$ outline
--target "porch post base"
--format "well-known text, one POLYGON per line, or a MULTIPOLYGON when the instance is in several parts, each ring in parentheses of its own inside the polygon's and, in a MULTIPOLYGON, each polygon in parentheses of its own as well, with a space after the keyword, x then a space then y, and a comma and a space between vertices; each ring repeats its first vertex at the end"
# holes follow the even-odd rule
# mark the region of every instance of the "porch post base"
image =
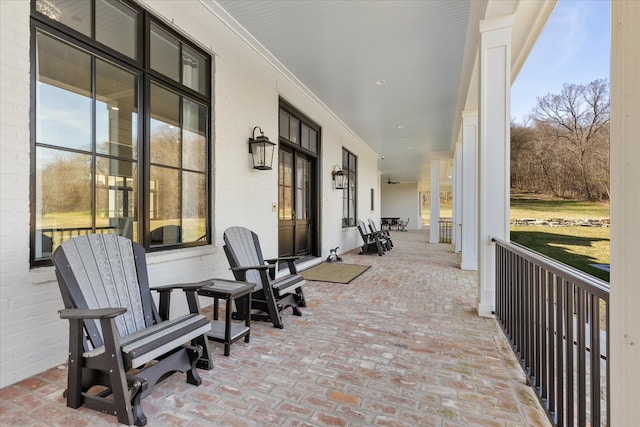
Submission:
POLYGON ((495 305, 493 304, 479 303, 478 306, 478 315, 482 317, 488 317, 495 318, 495 305))

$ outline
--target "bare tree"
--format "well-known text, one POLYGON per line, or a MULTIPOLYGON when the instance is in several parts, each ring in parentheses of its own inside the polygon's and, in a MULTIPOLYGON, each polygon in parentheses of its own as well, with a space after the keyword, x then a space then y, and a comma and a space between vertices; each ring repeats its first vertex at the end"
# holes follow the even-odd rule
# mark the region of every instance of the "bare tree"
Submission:
MULTIPOLYGON (((535 127, 542 133, 546 142, 554 143, 573 160, 573 164, 577 171, 581 191, 588 200, 595 200, 602 197, 603 188, 608 194, 608 140, 610 113, 609 86, 606 80, 600 79, 591 82, 585 85, 565 84, 560 94, 549 94, 537 99, 537 105, 533 112, 535 127), (606 163, 606 185, 603 185, 602 163, 606 163), (606 156, 606 161, 600 157, 606 156)), ((571 165, 567 164, 568 171, 571 165)))

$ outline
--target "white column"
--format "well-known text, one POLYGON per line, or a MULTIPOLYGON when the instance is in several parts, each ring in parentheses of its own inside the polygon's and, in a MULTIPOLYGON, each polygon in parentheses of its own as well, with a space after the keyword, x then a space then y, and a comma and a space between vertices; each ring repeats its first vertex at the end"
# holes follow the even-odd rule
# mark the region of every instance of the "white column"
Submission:
POLYGON ((430 234, 429 243, 439 243, 439 222, 438 224, 440 213, 440 184, 439 180, 440 174, 440 166, 439 159, 430 159, 430 166, 431 179, 430 186, 430 234))
POLYGON ((610 308, 610 387, 611 417, 608 423, 613 426, 626 426, 637 425, 640 421, 640 406, 637 401, 640 394, 640 285, 638 281, 640 274, 640 143, 640 24, 640 3, 635 0, 611 1, 612 10, 611 35, 611 101, 610 166, 611 191, 610 308))
POLYGON ((478 270, 478 183, 477 164, 478 158, 477 154, 478 148, 478 110, 471 111, 463 111, 462 116, 462 190, 462 196, 461 223, 462 227, 461 240, 461 268, 464 270, 478 270))
POLYGON ((452 237, 454 245, 454 251, 458 254, 461 250, 462 245, 461 226, 461 211, 463 194, 462 193, 462 143, 457 141, 455 148, 454 164, 452 177, 453 179, 453 224, 452 237))
POLYGON ((511 33, 513 15, 480 21, 480 59, 479 64, 480 94, 479 125, 479 237, 478 245, 479 261, 479 298, 478 313, 483 316, 490 316, 494 314, 495 306, 495 245, 490 242, 493 237, 509 240, 509 157, 510 135, 511 33))

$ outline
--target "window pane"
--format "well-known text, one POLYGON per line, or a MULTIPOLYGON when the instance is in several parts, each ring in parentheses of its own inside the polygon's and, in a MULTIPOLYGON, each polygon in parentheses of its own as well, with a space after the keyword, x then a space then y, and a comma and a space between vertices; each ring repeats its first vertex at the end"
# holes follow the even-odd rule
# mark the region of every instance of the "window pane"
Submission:
POLYGON ((40 143, 85 150, 91 150, 92 139, 91 124, 92 109, 91 92, 91 60, 89 55, 62 42, 42 33, 37 33, 37 41, 36 128, 36 141, 40 143))
POLYGON ((183 172, 183 189, 182 214, 183 233, 182 237, 184 242, 192 242, 201 239, 205 240, 206 234, 206 215, 207 209, 206 200, 206 175, 202 173, 183 172))
POLYGON ((91 230, 92 224, 91 205, 92 207, 91 156, 53 149, 36 147, 36 192, 35 201, 36 245, 35 250, 37 259, 50 256, 52 251, 68 238, 74 235, 91 230))
POLYGON ((186 86, 199 92, 205 94, 207 87, 206 83, 207 69, 207 63, 205 57, 197 52, 195 50, 183 45, 182 59, 183 71, 182 83, 186 86))
POLYGON ((180 71, 179 67, 180 63, 179 46, 178 40, 152 22, 151 27, 151 53, 150 51, 151 66, 153 69, 178 82, 180 81, 180 71))
POLYGON ((135 75, 104 61, 96 60, 96 143, 98 152, 115 156, 133 159, 137 157, 137 108, 136 83, 137 79, 135 75))
POLYGON ((137 18, 137 12, 122 3, 104 0, 96 0, 96 40, 106 45, 115 50, 135 59, 137 42, 136 38, 137 18))
POLYGON ((281 151, 279 153, 279 198, 278 202, 279 208, 279 219, 284 220, 292 219, 293 207, 293 187, 292 189, 293 182, 292 177, 293 169, 292 171, 293 158, 292 153, 281 151))
POLYGON ((309 195, 309 172, 310 164, 308 160, 299 157, 297 158, 296 177, 296 211, 295 209, 296 219, 308 219, 309 217, 310 202, 309 195))
POLYGON ((294 143, 298 143, 298 136, 300 132, 300 122, 297 118, 291 117, 290 118, 290 125, 289 140, 294 143))
POLYGON ((279 115, 279 136, 282 138, 289 139, 289 114, 285 111, 281 109, 279 115))
POLYGON ((310 128, 302 122, 301 129, 301 147, 306 148, 304 149, 309 149, 309 132, 310 128))
POLYGON ((151 163, 173 166, 179 166, 180 146, 180 99, 178 95, 152 83, 150 101, 151 105, 150 136, 150 145, 151 147, 150 158, 151 163))
POLYGON ((108 229, 110 233, 118 234, 137 241, 136 207, 137 203, 137 165, 133 162, 98 157, 96 163, 96 231, 108 229))
POLYGON ((182 241, 181 236, 180 220, 181 216, 180 201, 180 190, 179 171, 167 168, 159 167, 150 167, 150 201, 149 210, 151 237, 151 245, 160 245, 165 244, 178 243, 182 241))
POLYGON ((200 171, 204 171, 206 164, 206 135, 207 111, 206 107, 200 105, 183 98, 183 168, 200 171))
POLYGON ((315 153, 317 153, 318 146, 317 142, 318 134, 316 130, 310 129, 309 135, 309 150, 315 153))
POLYGON ((69 27, 91 38, 91 2, 74 0, 36 0, 36 10, 44 15, 69 27))

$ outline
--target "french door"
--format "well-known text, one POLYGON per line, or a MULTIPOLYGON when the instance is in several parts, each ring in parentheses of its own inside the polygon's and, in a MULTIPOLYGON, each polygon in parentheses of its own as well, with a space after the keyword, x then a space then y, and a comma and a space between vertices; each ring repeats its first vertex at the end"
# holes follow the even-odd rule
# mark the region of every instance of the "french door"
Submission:
POLYGON ((314 179, 315 159, 293 149, 281 145, 279 151, 279 256, 304 256, 312 254, 315 237, 315 226, 314 179))

